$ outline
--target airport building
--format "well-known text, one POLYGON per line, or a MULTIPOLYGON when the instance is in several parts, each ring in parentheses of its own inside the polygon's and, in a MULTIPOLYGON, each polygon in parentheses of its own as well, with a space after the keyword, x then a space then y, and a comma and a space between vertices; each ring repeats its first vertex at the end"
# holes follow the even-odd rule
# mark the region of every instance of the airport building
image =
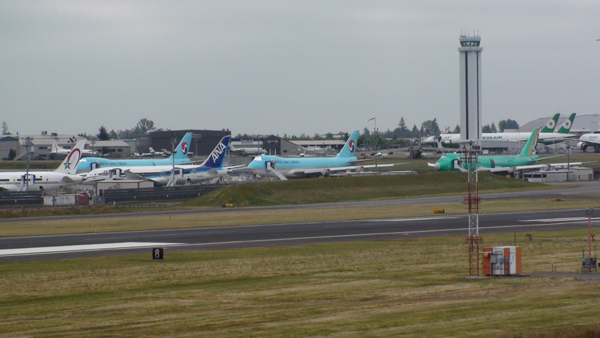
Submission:
POLYGON ((11 149, 17 152, 16 160, 25 160, 28 151, 26 146, 29 141, 29 153, 32 160, 38 160, 51 159, 52 146, 55 141, 59 147, 60 146, 69 149, 78 141, 78 137, 71 135, 67 135, 55 133, 48 133, 47 131, 43 131, 38 135, 5 135, 0 138, 0 159, 4 160, 8 155, 11 149))
MULTIPOLYGON (((585 115, 576 115, 571 128, 571 133, 574 134, 597 133, 600 132, 600 114, 589 114, 585 115)), ((523 125, 517 130, 520 132, 531 132, 535 128, 542 128, 551 117, 551 116, 548 117, 538 118, 523 125)), ((565 116, 561 116, 556 124, 559 126, 566 120, 569 114, 565 114, 565 116)))

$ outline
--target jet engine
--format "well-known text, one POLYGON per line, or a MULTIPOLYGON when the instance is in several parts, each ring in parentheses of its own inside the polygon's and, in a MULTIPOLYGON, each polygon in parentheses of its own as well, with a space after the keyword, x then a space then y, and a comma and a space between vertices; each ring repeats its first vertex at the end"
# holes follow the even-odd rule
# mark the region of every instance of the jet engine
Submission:
POLYGON ((585 142, 579 142, 576 144, 576 148, 580 149, 584 151, 586 151, 586 150, 588 146, 585 142))

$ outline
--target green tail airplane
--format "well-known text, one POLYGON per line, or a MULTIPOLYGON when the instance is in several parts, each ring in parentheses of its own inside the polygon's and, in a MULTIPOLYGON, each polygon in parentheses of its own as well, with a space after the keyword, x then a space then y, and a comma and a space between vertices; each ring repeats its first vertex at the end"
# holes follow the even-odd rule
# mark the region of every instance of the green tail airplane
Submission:
MULTIPOLYGON (((535 148, 539 134, 539 129, 535 128, 519 155, 482 155, 478 156, 477 166, 477 170, 495 172, 507 172, 522 169, 532 169, 550 167, 565 167, 566 163, 550 164, 537 164, 539 161, 557 157, 558 156, 539 158, 535 153, 535 148)), ((464 155, 457 153, 444 154, 435 164, 428 163, 429 166, 434 167, 436 171, 452 171, 454 170, 467 171, 467 165, 464 160, 464 155)), ((582 164, 580 163, 569 163, 571 165, 582 164)))

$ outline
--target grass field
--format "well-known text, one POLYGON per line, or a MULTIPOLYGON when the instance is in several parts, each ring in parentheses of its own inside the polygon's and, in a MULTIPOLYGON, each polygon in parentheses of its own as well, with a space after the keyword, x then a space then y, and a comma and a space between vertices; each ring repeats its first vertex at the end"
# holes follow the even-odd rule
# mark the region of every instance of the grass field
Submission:
MULTIPOLYGON (((187 206, 217 206, 228 203, 240 206, 303 204, 401 198, 425 196, 457 194, 466 194, 467 174, 459 172, 432 172, 423 174, 407 175, 390 175, 309 179, 269 182, 261 182, 232 185, 184 203, 187 206)), ((479 178, 479 188, 481 192, 489 192, 514 191, 536 189, 550 189, 550 186, 512 179, 488 173, 480 173, 479 178)))
MULTIPOLYGON (((445 337, 530 337, 546 333, 550 336, 583 337, 586 332, 600 333, 594 326, 600 314, 600 308, 597 304, 600 282, 581 278, 539 277, 467 279, 467 248, 461 235, 435 238, 361 242, 269 248, 167 253, 165 261, 151 261, 150 254, 55 261, 1 264, 0 336, 87 337, 119 336, 124 337, 152 336, 169 337, 445 337)), ((523 247, 523 268, 526 273, 551 270, 551 264, 556 264, 559 272, 577 272, 582 248, 586 245, 586 228, 579 231, 535 232, 533 241, 524 241, 523 234, 517 234, 518 244, 523 247)), ((513 245, 513 234, 495 235, 484 235, 485 245, 513 245)))

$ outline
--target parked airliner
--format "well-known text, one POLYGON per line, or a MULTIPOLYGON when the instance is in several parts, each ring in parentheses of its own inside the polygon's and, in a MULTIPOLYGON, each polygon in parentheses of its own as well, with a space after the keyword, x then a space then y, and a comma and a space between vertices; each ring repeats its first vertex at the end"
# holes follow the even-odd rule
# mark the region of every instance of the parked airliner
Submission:
POLYGON ((76 167, 82 156, 82 150, 85 144, 86 140, 81 140, 76 144, 57 169, 53 171, 22 171, 0 172, 0 190, 15 191, 52 191, 67 187, 82 182, 82 177, 76 174, 76 167))
MULTIPOLYGON (((477 170, 495 172, 510 172, 515 170, 532 169, 536 169, 552 167, 566 167, 567 163, 540 164, 536 164, 540 161, 556 157, 556 156, 540 158, 535 154, 535 147, 537 143, 539 133, 537 128, 535 128, 529 138, 519 155, 480 155, 477 159, 477 170)), ((428 163, 429 166, 434 167, 436 171, 450 171, 454 170, 467 171, 468 167, 464 159, 464 155, 457 153, 449 153, 441 156, 439 160, 434 164, 428 163)), ((572 165, 582 164, 580 162, 569 163, 572 165)))
POLYGON ((332 173, 341 172, 354 172, 365 168, 386 167, 393 166, 393 164, 377 165, 370 165, 356 166, 358 161, 355 155, 359 131, 355 130, 350 136, 339 154, 335 157, 290 158, 285 158, 277 156, 258 156, 248 165, 248 169, 254 174, 262 176, 275 176, 281 179, 317 176, 326 176, 332 173))
MULTIPOLYGON (((560 142, 566 139, 575 137, 575 135, 569 133, 576 115, 576 113, 572 113, 563 123, 559 128, 557 132, 554 133, 560 114, 555 114, 540 131, 538 141, 538 143, 549 144, 560 142)), ((482 140, 499 141, 526 141, 532 133, 526 132, 503 132, 501 133, 482 133, 482 140)), ((439 140, 443 146, 458 146, 460 142, 460 134, 440 134, 440 136, 429 136, 423 143, 433 143, 437 140, 439 140)))
POLYGON ((192 133, 188 132, 184 136, 176 148, 175 153, 168 158, 154 159, 111 159, 95 157, 88 157, 81 159, 77 167, 77 173, 88 172, 98 168, 121 167, 146 166, 171 165, 173 164, 173 155, 176 164, 190 163, 191 161, 187 155, 192 137, 192 133))
POLYGON ((100 181, 108 179, 133 179, 153 181, 156 185, 163 186, 168 186, 198 183, 202 181, 219 178, 228 174, 230 168, 223 168, 222 166, 228 147, 231 137, 230 135, 223 137, 205 161, 199 165, 188 165, 190 164, 178 165, 140 166, 119 166, 111 168, 100 168, 91 171, 84 176, 87 183, 100 181))

